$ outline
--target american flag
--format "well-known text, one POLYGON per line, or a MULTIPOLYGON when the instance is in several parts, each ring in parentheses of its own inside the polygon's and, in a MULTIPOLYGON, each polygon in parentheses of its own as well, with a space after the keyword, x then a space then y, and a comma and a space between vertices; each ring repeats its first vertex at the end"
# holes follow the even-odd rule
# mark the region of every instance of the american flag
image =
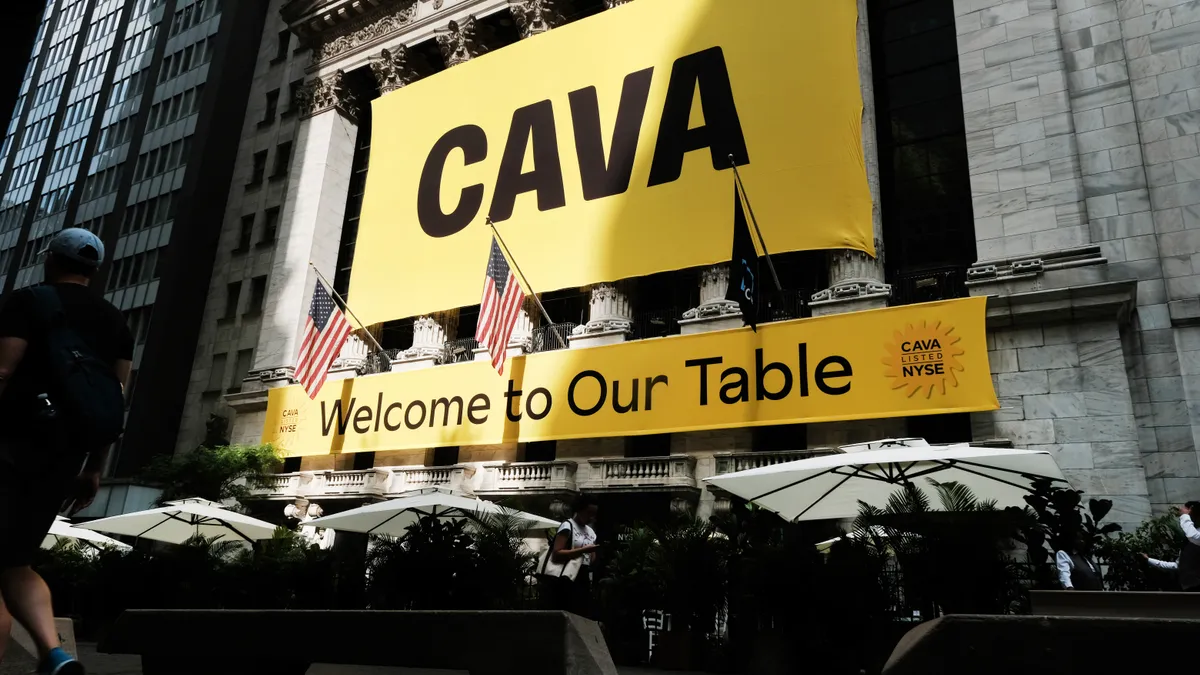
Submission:
POLYGON ((351 332, 351 327, 341 310, 337 306, 322 282, 318 278, 315 288, 308 316, 295 375, 295 379, 303 386, 311 399, 315 399, 326 380, 329 367, 340 352, 342 346, 351 332))
POLYGON ((523 291, 502 252, 497 240, 493 237, 486 273, 476 334, 476 340, 492 355, 492 366, 503 376, 508 344, 525 298, 523 291))

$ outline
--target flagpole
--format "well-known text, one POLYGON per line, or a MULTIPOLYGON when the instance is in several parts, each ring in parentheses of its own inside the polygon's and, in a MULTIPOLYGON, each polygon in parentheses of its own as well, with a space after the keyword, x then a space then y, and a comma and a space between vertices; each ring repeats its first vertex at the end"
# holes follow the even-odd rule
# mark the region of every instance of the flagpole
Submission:
POLYGON ((315 265, 310 261, 309 263, 310 267, 317 275, 320 281, 325 284, 333 295, 341 304, 349 315, 359 324, 360 328, 370 339, 371 343, 375 346, 377 354, 384 354, 385 350, 367 328, 363 322, 355 315, 345 299, 335 290, 332 283, 329 282, 315 265))
MULTIPOLYGON (((503 239, 499 233, 492 219, 488 216, 485 221, 491 229, 508 261, 516 272, 525 288, 529 290, 530 294, 547 323, 547 327, 554 326, 553 321, 519 267, 503 239)), ((557 329, 552 331, 558 339, 561 347, 568 348, 567 342, 557 329)))
POLYGON ((750 216, 750 219, 761 246, 774 282, 779 293, 783 293, 783 290, 761 232, 747 193, 742 180, 733 154, 729 154, 729 160, 734 172, 736 182, 743 198, 750 216))

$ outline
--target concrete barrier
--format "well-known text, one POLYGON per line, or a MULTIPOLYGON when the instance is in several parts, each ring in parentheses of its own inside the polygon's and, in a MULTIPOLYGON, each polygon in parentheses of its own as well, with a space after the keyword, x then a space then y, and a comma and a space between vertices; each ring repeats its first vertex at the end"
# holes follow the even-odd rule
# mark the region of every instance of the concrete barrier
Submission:
POLYGON ((1195 669, 1194 650, 1189 649, 1200 629, 1200 621, 1180 619, 1081 617, 949 615, 918 626, 903 637, 882 671, 886 675, 1013 675, 1062 675, 1081 672, 1090 675, 1189 672, 1195 669))
POLYGON ((1078 591, 1031 591, 1031 613, 1035 615, 1054 616, 1131 617, 1173 619, 1200 619, 1200 593, 1162 592, 1100 592, 1078 591))
POLYGON ((564 612, 491 612, 451 611, 409 612, 377 611, 256 611, 130 610, 121 615, 99 648, 102 653, 141 655, 144 675, 303 675, 313 663, 464 670, 474 675, 510 675, 536 673, 550 675, 616 675, 616 671, 597 623, 564 612))

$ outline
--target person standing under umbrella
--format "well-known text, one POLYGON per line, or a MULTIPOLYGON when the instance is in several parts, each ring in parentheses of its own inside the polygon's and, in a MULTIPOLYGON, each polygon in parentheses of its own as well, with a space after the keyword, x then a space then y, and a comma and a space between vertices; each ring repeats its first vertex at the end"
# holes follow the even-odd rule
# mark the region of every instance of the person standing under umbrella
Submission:
POLYGON ((81 228, 67 228, 52 238, 45 253, 45 285, 13 291, 0 313, 0 598, 0 658, 11 621, 9 613, 26 628, 38 648, 38 672, 50 675, 83 675, 84 667, 62 649, 55 624, 50 589, 31 566, 33 557, 66 501, 74 514, 89 505, 96 495, 110 444, 119 436, 123 422, 123 388, 131 372, 134 343, 121 312, 88 287, 104 258, 104 245, 96 235, 81 228))
POLYGON ((591 526, 598 512, 598 507, 594 499, 587 495, 580 495, 574 504, 574 516, 560 524, 552 545, 551 555, 556 563, 567 566, 574 560, 580 560, 581 566, 573 579, 566 575, 558 577, 553 591, 556 609, 568 611, 590 619, 592 568, 597 556, 596 534, 591 526))
POLYGON ((1173 562, 1159 560, 1151 558, 1147 554, 1142 554, 1144 559, 1152 566, 1157 568, 1177 571, 1181 588, 1186 592, 1200 592, 1200 533, 1193 521, 1193 512, 1200 507, 1200 501, 1189 501, 1180 508, 1179 522, 1188 542, 1184 547, 1177 561, 1173 562))

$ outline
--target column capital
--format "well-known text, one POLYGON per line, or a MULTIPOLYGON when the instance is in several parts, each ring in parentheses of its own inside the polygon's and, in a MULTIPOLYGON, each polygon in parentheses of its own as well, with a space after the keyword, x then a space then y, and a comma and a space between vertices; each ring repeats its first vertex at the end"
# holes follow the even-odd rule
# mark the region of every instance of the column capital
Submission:
POLYGON ((422 70, 423 60, 419 54, 413 53, 406 45, 400 45, 392 49, 383 49, 379 55, 370 59, 369 64, 379 86, 381 95, 394 91, 420 79, 422 70))
POLYGON ((296 91, 296 102, 302 120, 332 110, 336 110, 349 120, 356 123, 359 111, 359 101, 353 91, 346 84, 344 71, 339 70, 332 74, 306 83, 296 91))
POLYGON ((548 31, 552 28, 565 22, 565 17, 561 9, 562 0, 508 0, 509 9, 521 33, 523 39, 548 31))
POLYGON ((461 22, 450 20, 446 30, 437 32, 436 39, 439 47, 445 59, 447 68, 467 61, 488 51, 479 36, 477 22, 475 16, 469 16, 461 22))

